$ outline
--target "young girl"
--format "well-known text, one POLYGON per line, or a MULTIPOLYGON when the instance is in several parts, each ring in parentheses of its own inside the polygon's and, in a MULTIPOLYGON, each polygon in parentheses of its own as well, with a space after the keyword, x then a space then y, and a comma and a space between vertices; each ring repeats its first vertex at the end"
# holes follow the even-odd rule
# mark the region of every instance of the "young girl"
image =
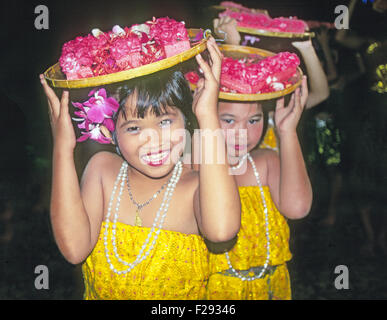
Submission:
POLYGON ((302 88, 297 88, 286 108, 283 97, 277 101, 274 116, 275 125, 279 140, 279 153, 269 149, 256 149, 263 134, 264 120, 264 110, 259 102, 245 102, 219 101, 218 110, 221 126, 225 131, 229 162, 238 164, 231 168, 236 176, 242 206, 241 227, 236 242, 230 251, 224 250, 218 245, 212 245, 209 260, 211 274, 207 287, 207 299, 291 299, 290 281, 286 263, 291 257, 289 246, 289 231, 286 219, 300 219, 308 214, 312 201, 312 191, 296 132, 296 128, 308 95, 305 76, 302 82, 302 88), (234 143, 240 139, 240 134, 244 134, 245 143, 234 143), (234 134, 228 135, 227 130, 237 130, 234 134), (235 140, 228 138, 235 136, 235 140))
MULTIPOLYGON (((205 295, 205 286, 208 276, 207 250, 201 235, 211 241, 220 242, 233 238, 240 228, 240 202, 234 177, 228 174, 229 167, 227 161, 202 164, 198 173, 176 161, 172 155, 180 155, 184 146, 174 133, 185 128, 183 112, 192 107, 201 129, 218 130, 217 100, 220 72, 221 54, 214 40, 210 39, 207 46, 213 63, 210 67, 199 54, 197 61, 205 76, 204 84, 197 91, 193 101, 189 88, 181 72, 164 72, 128 82, 120 91, 120 106, 115 115, 115 129, 113 137, 120 155, 104 152, 98 153, 91 158, 85 170, 79 187, 73 156, 76 140, 68 109, 69 94, 65 90, 60 101, 41 75, 40 79, 49 103, 49 110, 54 140, 51 209, 51 219, 55 238, 61 252, 70 263, 82 265, 85 287, 84 299, 203 299, 205 295), (151 139, 145 134, 147 130, 157 134, 157 138, 151 139)), ((205 156, 218 148, 214 139, 207 137, 201 147, 201 151, 205 156)))
MULTIPOLYGON (((301 62, 305 65, 306 72, 308 76, 309 88, 309 92, 308 99, 306 103, 306 109, 311 109, 327 99, 329 95, 328 81, 317 55, 311 40, 299 41, 292 41, 291 43, 292 47, 288 48, 287 40, 280 38, 273 38, 278 40, 275 42, 271 40, 272 38, 265 39, 266 41, 262 41, 264 37, 260 38, 258 44, 260 48, 275 52, 282 51, 296 51, 291 48, 295 47, 302 58, 301 62), (266 47, 262 45, 262 42, 266 43, 266 47)), ((239 45, 242 39, 241 35, 237 29, 237 21, 228 16, 224 16, 219 19, 218 18, 213 20, 213 25, 215 33, 222 38, 226 33, 226 40, 225 38, 226 44, 239 45)), ((266 134, 260 146, 262 148, 269 148, 278 151, 278 147, 274 130, 272 115, 269 113, 268 127, 266 134)))

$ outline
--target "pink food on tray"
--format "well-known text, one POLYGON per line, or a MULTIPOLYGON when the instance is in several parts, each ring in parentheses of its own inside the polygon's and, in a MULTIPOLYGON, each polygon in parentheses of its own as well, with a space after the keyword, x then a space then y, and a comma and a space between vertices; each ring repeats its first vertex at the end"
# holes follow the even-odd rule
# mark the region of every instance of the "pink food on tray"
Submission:
POLYGON ((234 8, 239 10, 240 11, 244 11, 249 12, 252 10, 248 8, 243 6, 243 5, 236 3, 232 1, 224 1, 220 3, 220 7, 221 6, 229 8, 234 8))
MULTIPOLYGON (((228 57, 224 57, 222 61, 220 89, 223 92, 249 94, 258 94, 279 91, 284 89, 292 85, 297 74, 297 68, 300 64, 300 60, 296 54, 287 52, 281 52, 275 55, 267 57, 260 60, 248 58, 240 59, 235 59, 228 57)), ((195 72, 188 72, 185 76, 189 83, 196 84, 201 77, 195 72)))
POLYGON ((269 31, 274 32, 283 32, 300 33, 304 33, 308 29, 308 25, 302 20, 300 20, 294 17, 285 18, 285 17, 272 18, 262 13, 244 12, 237 12, 228 9, 218 15, 220 16, 218 17, 229 16, 237 21, 238 26, 269 31))
POLYGON ((68 80, 78 79, 109 74, 130 69, 135 68, 170 57, 190 49, 190 45, 188 33, 184 23, 176 21, 168 17, 157 18, 142 24, 136 24, 130 27, 122 28, 118 26, 113 27, 112 31, 104 32, 97 29, 93 29, 92 34, 69 41, 63 45, 61 55, 59 62, 62 70, 68 80))

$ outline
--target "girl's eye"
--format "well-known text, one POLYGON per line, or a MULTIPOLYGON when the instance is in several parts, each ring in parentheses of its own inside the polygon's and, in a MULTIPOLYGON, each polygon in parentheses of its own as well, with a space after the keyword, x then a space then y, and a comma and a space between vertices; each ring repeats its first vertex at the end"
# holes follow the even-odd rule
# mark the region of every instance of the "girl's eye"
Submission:
POLYGON ((222 121, 228 124, 231 124, 235 121, 232 119, 222 119, 222 121))
POLYGON ((166 127, 170 125, 171 125, 172 121, 171 119, 165 119, 161 121, 160 122, 160 126, 162 127, 166 127))
POLYGON ((133 133, 137 133, 139 131, 139 127, 135 126, 131 127, 129 127, 125 130, 128 132, 133 133))
POLYGON ((249 122, 250 124, 254 124, 260 122, 261 118, 257 119, 250 119, 249 122))

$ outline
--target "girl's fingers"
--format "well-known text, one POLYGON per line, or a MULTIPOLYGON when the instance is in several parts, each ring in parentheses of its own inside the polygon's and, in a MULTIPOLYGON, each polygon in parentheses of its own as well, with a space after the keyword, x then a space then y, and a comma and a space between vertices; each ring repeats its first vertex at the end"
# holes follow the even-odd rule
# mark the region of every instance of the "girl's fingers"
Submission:
POLYGON ((302 110, 303 107, 301 101, 301 90, 298 88, 297 88, 295 96, 295 109, 296 107, 297 111, 302 110))
POLYGON ((214 78, 213 77, 212 71, 210 67, 206 61, 204 61, 204 60, 200 54, 198 54, 197 56, 196 54, 196 59, 199 65, 199 66, 203 72, 203 74, 206 80, 210 80, 214 78))
POLYGON ((221 59, 223 58, 223 56, 222 52, 221 52, 219 47, 216 43, 215 38, 214 40, 214 46, 213 46, 216 51, 221 59))
POLYGON ((60 116, 65 115, 63 116, 68 115, 68 110, 69 96, 69 92, 67 91, 63 91, 60 103, 60 116))
POLYGON ((215 18, 213 22, 214 28, 215 31, 218 29, 219 23, 220 22, 218 18, 216 18, 216 20, 215 18))
POLYGON ((287 107, 288 108, 291 110, 292 110, 295 104, 295 97, 297 94, 297 90, 299 89, 296 89, 294 93, 291 96, 291 98, 287 107))
POLYGON ((195 94, 196 94, 202 90, 204 86, 204 79, 202 78, 200 78, 197 83, 197 88, 195 90, 195 94))
POLYGON ((57 117, 59 114, 59 100, 52 88, 49 86, 46 80, 42 74, 40 76, 40 81, 43 87, 43 89, 47 98, 49 107, 50 114, 50 118, 52 116, 57 117))
POLYGON ((307 78, 304 74, 302 81, 301 90, 301 103, 303 108, 306 104, 306 103, 308 96, 308 89, 307 82, 307 78))
POLYGON ((276 103, 276 110, 278 110, 284 108, 284 97, 283 97, 279 99, 278 99, 276 103))
POLYGON ((218 82, 219 82, 220 78, 221 66, 221 53, 215 42, 215 41, 212 37, 209 41, 209 42, 207 47, 212 61, 212 67, 211 67, 213 75, 218 82))
POLYGON ((48 84, 46 80, 43 75, 40 75, 40 80, 43 87, 45 93, 47 97, 50 101, 51 102, 53 102, 57 100, 57 97, 55 93, 52 89, 48 84))

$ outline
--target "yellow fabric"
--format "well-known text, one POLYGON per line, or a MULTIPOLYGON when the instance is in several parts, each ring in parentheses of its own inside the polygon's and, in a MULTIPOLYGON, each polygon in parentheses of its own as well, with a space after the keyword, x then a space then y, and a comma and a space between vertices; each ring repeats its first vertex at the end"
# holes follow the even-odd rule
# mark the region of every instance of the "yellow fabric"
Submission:
POLYGON ((264 278, 251 281, 243 281, 236 277, 224 275, 218 273, 211 275, 208 283, 207 294, 207 299, 210 300, 291 300, 291 295, 290 280, 288 270, 285 264, 284 264, 277 267, 273 274, 267 274, 264 278))
MULTIPOLYGON (((105 230, 105 221, 101 228, 100 236, 95 247, 90 255, 82 266, 85 288, 84 299, 126 299, 159 300, 166 299, 170 300, 177 299, 181 300, 190 299, 205 299, 205 287, 209 274, 207 248, 201 236, 184 234, 176 231, 161 230, 153 250, 148 257, 128 273, 119 275, 111 271, 106 259, 103 239, 105 230)), ((116 236, 118 253, 123 260, 129 262, 134 261, 148 235, 150 228, 133 226, 117 222, 116 236)), ((128 269, 125 265, 118 262, 112 249, 111 238, 111 223, 109 227, 108 247, 111 260, 116 269, 121 270, 128 269)))
MULTIPOLYGON (((261 299, 272 298, 291 299, 290 282, 286 262, 290 260, 292 256, 289 247, 289 228, 285 218, 277 209, 271 198, 270 192, 268 187, 264 185, 263 189, 267 205, 268 211, 270 242, 270 258, 269 265, 277 267, 272 275, 268 275, 263 278, 252 281, 243 281, 236 277, 219 274, 229 268, 225 254, 221 254, 209 253, 209 258, 210 278, 207 287, 207 299, 261 299)), ((237 242, 229 252, 230 260, 233 267, 238 270, 247 270, 253 267, 263 266, 266 258, 266 242, 265 227, 263 207, 260 190, 258 186, 239 187, 242 211, 241 220, 241 226, 238 236, 237 242)))
POLYGON ((266 133, 262 142, 260 145, 260 148, 269 148, 274 150, 278 150, 277 140, 274 128, 270 123, 266 131, 266 133))

